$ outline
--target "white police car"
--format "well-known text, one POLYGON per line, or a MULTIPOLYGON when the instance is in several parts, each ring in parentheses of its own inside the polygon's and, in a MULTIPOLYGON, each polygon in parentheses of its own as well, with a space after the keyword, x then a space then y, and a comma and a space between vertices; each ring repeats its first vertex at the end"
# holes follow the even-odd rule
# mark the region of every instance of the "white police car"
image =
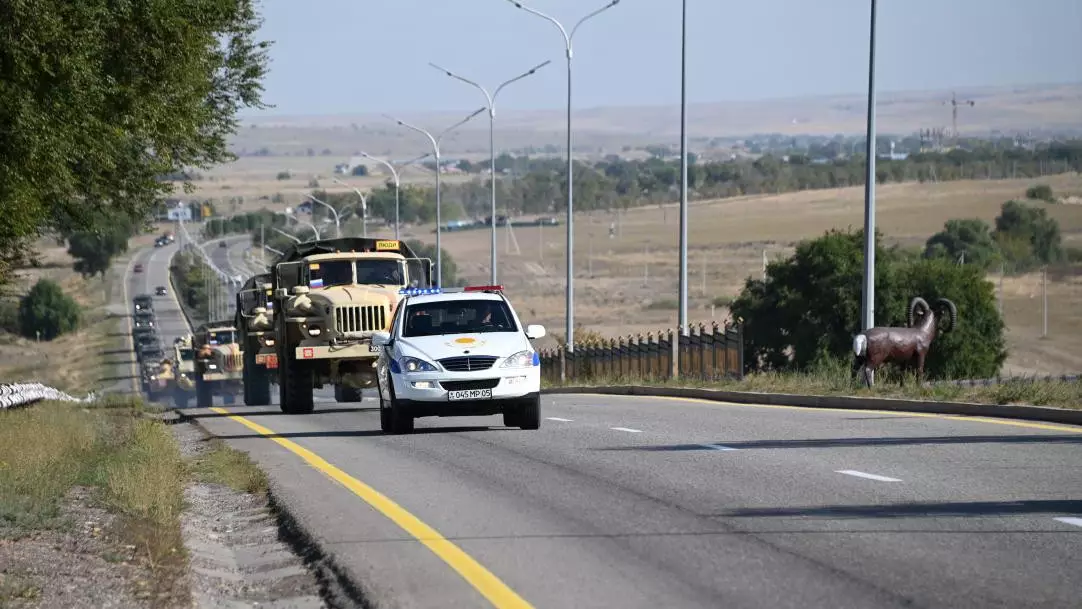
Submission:
POLYGON ((545 327, 538 325, 523 326, 500 286, 474 286, 463 288, 407 288, 399 291, 403 296, 393 316, 389 332, 374 332, 371 342, 382 349, 377 364, 377 385, 380 399, 381 429, 388 433, 407 433, 413 430, 414 417, 479 416, 502 414, 505 426, 536 430, 540 424, 540 359, 529 341, 545 337, 545 327))

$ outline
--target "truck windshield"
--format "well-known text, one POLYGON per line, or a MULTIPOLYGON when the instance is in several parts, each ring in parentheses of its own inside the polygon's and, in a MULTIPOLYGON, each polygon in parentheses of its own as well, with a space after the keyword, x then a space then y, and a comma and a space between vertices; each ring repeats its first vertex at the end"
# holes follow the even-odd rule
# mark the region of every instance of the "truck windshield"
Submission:
POLYGON ((398 260, 392 259, 367 259, 356 261, 357 283, 361 285, 391 285, 400 286, 404 285, 402 266, 398 260))
POLYGON ((193 350, 189 349, 180 349, 180 357, 182 361, 193 361, 193 350))
POLYGON ((309 264, 309 288, 320 288, 334 286, 349 285, 353 284, 353 260, 329 260, 309 264))
POLYGON ((213 345, 222 345, 234 343, 236 342, 235 336, 235 332, 231 330, 219 330, 217 331, 212 331, 208 333, 208 344, 213 345))
POLYGON ((502 300, 452 300, 409 305, 405 311, 403 337, 410 337, 497 332, 518 332, 518 327, 508 307, 502 300))

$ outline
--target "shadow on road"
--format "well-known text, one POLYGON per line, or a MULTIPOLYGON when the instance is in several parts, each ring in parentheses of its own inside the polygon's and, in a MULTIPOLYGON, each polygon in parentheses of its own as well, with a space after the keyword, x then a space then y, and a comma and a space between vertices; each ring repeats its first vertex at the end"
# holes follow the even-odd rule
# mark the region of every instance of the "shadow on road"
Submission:
POLYGON ((828 506, 780 508, 754 508, 733 510, 706 516, 713 517, 823 517, 846 518, 957 517, 1030 515, 1037 514, 1072 514, 1082 512, 1082 500, 1027 500, 1013 501, 908 503, 877 505, 828 506))
MULTIPOLYGON (((1029 435, 938 436, 889 438, 845 438, 778 440, 768 440, 736 442, 717 439, 717 443, 733 449, 783 449, 806 448, 833 448, 890 446, 996 444, 1082 444, 1082 434, 1072 435, 1033 434, 1029 435)), ((700 444, 686 444, 613 447, 596 449, 606 451, 632 451, 655 452, 702 451, 712 450, 705 441, 700 444)))

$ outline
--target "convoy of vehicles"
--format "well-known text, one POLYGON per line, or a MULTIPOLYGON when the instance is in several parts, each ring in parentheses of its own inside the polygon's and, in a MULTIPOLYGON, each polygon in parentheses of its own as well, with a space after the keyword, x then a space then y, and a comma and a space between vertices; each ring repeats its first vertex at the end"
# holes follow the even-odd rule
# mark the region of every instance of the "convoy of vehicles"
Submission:
POLYGON ((500 286, 439 289, 402 289, 404 299, 397 307, 389 331, 374 332, 372 343, 381 348, 377 369, 381 428, 386 433, 407 433, 413 430, 414 419, 420 417, 477 416, 502 414, 505 426, 536 430, 540 424, 540 358, 529 341, 545 337, 545 327, 538 325, 523 326, 500 286))
POLYGON ((359 401, 363 388, 375 387, 375 365, 380 349, 370 341, 373 333, 386 330, 400 298, 402 287, 431 287, 432 261, 426 258, 418 258, 406 244, 398 240, 359 238, 336 238, 295 244, 284 252, 275 263, 271 279, 274 339, 273 347, 276 357, 280 407, 286 413, 307 413, 313 410, 313 390, 329 384, 336 386, 336 399, 345 402, 359 401))
MULTIPOLYGON (((419 257, 400 240, 348 237, 297 243, 282 253, 269 272, 249 277, 237 294, 235 319, 210 321, 174 342, 169 358, 163 357, 150 295, 138 295, 133 301, 133 341, 144 372, 144 386, 152 399, 171 396, 177 407, 186 407, 194 394, 197 407, 209 407, 217 394, 229 405, 241 394, 246 405, 270 405, 272 383, 278 386, 280 408, 286 413, 301 414, 314 411, 313 390, 332 384, 339 402, 359 402, 363 389, 375 388, 380 401, 381 427, 385 433, 409 433, 419 417, 479 416, 500 414, 505 425, 536 430, 540 424, 540 358, 530 342, 545 336, 544 326, 523 325, 500 285, 442 289, 432 285, 432 260, 419 257)), ((160 285, 155 294, 166 294, 160 285)))

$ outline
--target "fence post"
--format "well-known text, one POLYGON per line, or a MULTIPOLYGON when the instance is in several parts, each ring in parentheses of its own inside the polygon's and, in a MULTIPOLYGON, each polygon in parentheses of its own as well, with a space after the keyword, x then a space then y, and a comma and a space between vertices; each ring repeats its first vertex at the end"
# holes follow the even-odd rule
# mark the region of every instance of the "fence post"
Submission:
POLYGON ((679 380, 679 342, 682 335, 680 332, 673 332, 672 330, 668 330, 671 346, 670 370, 671 374, 670 378, 673 380, 679 380))
POLYGON ((566 352, 567 350, 565 346, 564 348, 559 349, 560 378, 562 384, 567 383, 567 371, 566 352))
POLYGON ((736 327, 737 357, 738 365, 737 378, 743 381, 745 368, 744 363, 744 328, 742 322, 737 322, 736 327))

